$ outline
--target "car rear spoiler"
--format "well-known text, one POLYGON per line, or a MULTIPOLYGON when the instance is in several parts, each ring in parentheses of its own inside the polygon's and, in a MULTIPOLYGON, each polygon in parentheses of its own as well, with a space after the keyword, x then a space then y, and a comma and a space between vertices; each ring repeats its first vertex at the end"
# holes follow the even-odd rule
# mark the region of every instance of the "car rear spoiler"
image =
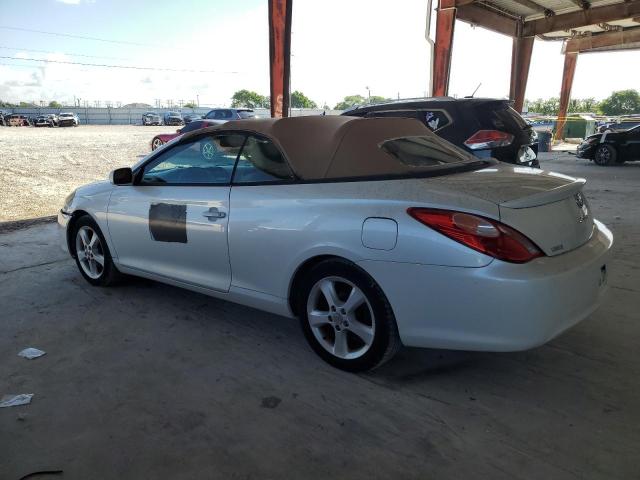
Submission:
POLYGON ((574 180, 571 182, 552 189, 543 191, 527 196, 500 203, 500 207, 515 209, 529 208, 556 202, 563 200, 581 191, 587 180, 580 178, 574 180))

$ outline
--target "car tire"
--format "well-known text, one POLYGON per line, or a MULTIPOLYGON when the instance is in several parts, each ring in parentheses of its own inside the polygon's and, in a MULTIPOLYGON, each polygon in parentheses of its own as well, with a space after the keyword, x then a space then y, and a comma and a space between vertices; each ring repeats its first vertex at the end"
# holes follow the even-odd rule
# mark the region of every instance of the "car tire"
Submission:
POLYGON ((616 162, 617 152, 613 146, 606 144, 602 144, 597 147, 594 156, 594 162, 598 165, 602 166, 606 166, 611 165, 616 162))
POLYGON ((156 138, 153 139, 151 145, 152 151, 154 151, 158 148, 162 146, 164 143, 161 139, 156 137, 156 138))
POLYGON ((296 307, 304 334, 311 347, 321 358, 334 367, 351 372, 365 371, 375 369, 393 357, 401 347, 401 343, 393 311, 383 291, 367 273, 350 262, 339 259, 329 259, 321 262, 313 267, 305 276, 297 289, 296 307))
POLYGON ((75 222, 72 230, 69 245, 73 250, 76 263, 80 272, 87 282, 95 286, 109 286, 117 283, 121 276, 112 260, 106 241, 97 223, 89 215, 84 215, 75 222))

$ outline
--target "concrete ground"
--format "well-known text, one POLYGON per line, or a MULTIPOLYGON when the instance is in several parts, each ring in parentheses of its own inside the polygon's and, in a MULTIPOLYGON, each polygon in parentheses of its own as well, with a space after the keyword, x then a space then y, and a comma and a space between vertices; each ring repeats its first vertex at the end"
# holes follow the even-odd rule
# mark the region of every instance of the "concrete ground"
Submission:
POLYGON ((335 370, 318 359, 308 348, 296 322, 150 281, 134 280, 114 289, 89 287, 76 270, 75 264, 59 250, 53 224, 0 234, 0 396, 7 393, 35 393, 29 406, 0 409, 0 479, 18 479, 31 472, 62 469, 62 476, 33 478, 98 479, 280 479, 284 478, 625 479, 640 478, 640 256, 636 244, 640 234, 640 163, 601 168, 563 153, 551 153, 543 159, 544 168, 588 178, 587 191, 594 214, 613 229, 616 241, 610 276, 610 292, 603 306, 587 320, 547 345, 528 352, 506 354, 438 352, 405 349, 397 359, 374 373, 355 375, 335 370), (28 345, 46 350, 46 356, 30 361, 16 355, 28 345))

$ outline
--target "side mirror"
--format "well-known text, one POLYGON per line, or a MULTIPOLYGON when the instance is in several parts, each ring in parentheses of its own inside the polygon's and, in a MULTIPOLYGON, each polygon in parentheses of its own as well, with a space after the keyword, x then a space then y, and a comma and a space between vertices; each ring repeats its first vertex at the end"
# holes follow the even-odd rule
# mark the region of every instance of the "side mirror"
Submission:
POLYGON ((131 168, 127 167, 120 168, 113 170, 110 174, 110 180, 113 185, 125 185, 132 184, 133 180, 133 174, 131 168))
POLYGON ((182 130, 183 129, 178 129, 177 128, 176 133, 180 134, 182 130))

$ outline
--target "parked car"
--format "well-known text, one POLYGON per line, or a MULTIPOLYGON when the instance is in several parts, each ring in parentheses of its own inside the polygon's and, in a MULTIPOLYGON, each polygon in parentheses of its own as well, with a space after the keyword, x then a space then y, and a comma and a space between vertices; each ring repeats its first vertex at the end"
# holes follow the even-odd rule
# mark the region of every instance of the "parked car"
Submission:
POLYGON ((170 141, 186 133, 209 126, 219 125, 225 123, 225 121, 215 120, 195 120, 173 133, 159 134, 153 137, 151 144, 151 151, 155 150, 170 141))
POLYGON ((161 119, 159 115, 153 112, 147 112, 142 115, 142 125, 161 125, 162 123, 161 119))
MULTIPOLYGON (((8 118, 7 125, 10 126, 30 126, 31 124, 29 119, 28 116, 19 114, 11 114, 8 118)), ((6 122, 6 117, 5 120, 6 122)))
POLYGON ((424 124, 413 119, 311 116, 279 119, 240 120, 187 133, 132 166, 113 170, 108 181, 83 186, 68 196, 58 218, 65 247, 75 259, 81 275, 93 286, 111 285, 121 273, 150 278, 289 317, 298 317, 310 346, 329 364, 351 371, 371 369, 390 359, 401 346, 494 351, 522 350, 541 345, 588 316, 599 305, 607 284, 607 265, 613 237, 608 229, 594 218, 583 192, 584 180, 505 164, 492 159, 479 159, 433 134, 424 124))
POLYGON ((164 124, 167 125, 184 125, 184 121, 181 114, 178 112, 167 112, 164 116, 164 124))
POLYGON ((58 125, 58 117, 54 114, 49 114, 47 115, 40 115, 36 117, 34 124, 35 127, 54 127, 58 125))
POLYGON ((640 125, 627 130, 617 131, 608 131, 589 136, 577 147, 576 156, 579 158, 585 158, 594 161, 597 165, 604 166, 616 164, 621 164, 627 161, 635 161, 640 160, 640 125))
POLYGON ((0 126, 6 126, 7 124, 5 121, 5 117, 7 117, 11 114, 8 112, 6 112, 2 110, 0 110, 0 126))
POLYGON ((217 108, 211 110, 206 114, 204 118, 209 119, 232 120, 241 119, 258 118, 253 109, 233 108, 217 108))
POLYGON ((493 157, 503 162, 539 168, 537 135, 533 128, 512 108, 508 100, 495 99, 435 97, 427 99, 399 101, 370 105, 359 106, 346 111, 342 115, 365 117, 391 117, 416 118, 426 125, 434 133, 480 158, 493 157))
POLYGON ((61 112, 58 116, 58 126, 62 127, 69 126, 77 127, 79 124, 79 120, 78 116, 74 113, 70 112, 61 112))
POLYGON ((623 121, 606 123, 598 127, 598 133, 604 133, 608 131, 616 132, 617 131, 623 131, 628 130, 640 125, 640 119, 629 118, 625 118, 623 121))
POLYGON ((200 120, 204 117, 201 115, 194 113, 188 113, 183 116, 184 124, 188 124, 195 120, 200 120))

